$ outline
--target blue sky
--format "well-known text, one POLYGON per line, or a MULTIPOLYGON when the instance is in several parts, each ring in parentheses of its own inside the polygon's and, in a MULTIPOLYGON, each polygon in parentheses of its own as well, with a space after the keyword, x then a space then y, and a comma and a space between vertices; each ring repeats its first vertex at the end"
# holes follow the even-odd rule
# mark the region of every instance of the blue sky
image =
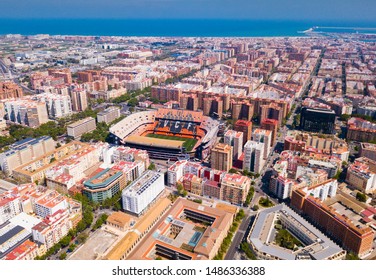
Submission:
POLYGON ((157 18, 170 19, 174 18, 179 19, 183 18, 188 19, 261 19, 302 20, 369 21, 376 22, 376 0, 0 0, 0 18, 94 18, 153 19, 157 18))

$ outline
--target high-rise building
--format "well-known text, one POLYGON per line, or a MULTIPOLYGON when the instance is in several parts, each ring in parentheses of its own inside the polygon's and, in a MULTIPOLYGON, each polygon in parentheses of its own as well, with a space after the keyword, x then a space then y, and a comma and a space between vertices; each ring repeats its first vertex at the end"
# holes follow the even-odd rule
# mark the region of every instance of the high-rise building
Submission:
POLYGON ((68 234, 69 230, 73 228, 73 224, 69 217, 69 212, 66 210, 59 210, 54 214, 46 218, 41 222, 36 225, 32 228, 33 239, 34 241, 45 245, 46 249, 50 249, 53 245, 59 242, 62 238, 68 234))
POLYGON ((214 169, 226 171, 228 172, 232 167, 232 162, 233 158, 232 153, 233 155, 233 147, 229 145, 221 143, 219 143, 212 149, 211 154, 211 167, 214 169))
POLYGON ((247 195, 250 188, 251 181, 248 177, 239 175, 237 174, 232 174, 228 173, 226 174, 225 174, 221 182, 222 194, 222 200, 224 200, 236 205, 243 205, 243 204, 246 200, 247 195))
POLYGON ((231 105, 232 105, 232 119, 237 120, 239 120, 237 119, 249 121, 252 119, 254 112, 254 106, 250 103, 247 101, 239 101, 237 102, 233 101, 231 105))
POLYGON ((87 95, 85 91, 83 90, 75 90, 77 89, 73 90, 70 93, 72 104, 73 111, 80 112, 78 111, 83 111, 87 109, 88 105, 87 95))
POLYGON ((197 95, 193 94, 183 94, 180 99, 180 108, 183 109, 195 111, 199 110, 198 109, 198 100, 197 95))
POLYGON ((311 108, 303 107, 301 111, 300 125, 301 129, 306 131, 322 133, 329 134, 333 134, 335 131, 335 113, 333 110, 318 108, 311 108))
POLYGON ((10 101, 6 101, 4 105, 7 115, 7 119, 15 123, 28 126, 34 128, 40 126, 40 125, 49 121, 46 103, 43 102, 39 102, 31 100, 12 100, 10 101))
POLYGON ((264 119, 261 123, 261 128, 264 129, 272 131, 272 137, 271 146, 273 146, 276 144, 276 140, 278 131, 278 121, 273 119, 264 119))
POLYGON ((243 151, 243 132, 240 132, 232 130, 229 130, 225 133, 224 138, 224 143, 229 145, 233 147, 233 157, 235 160, 239 158, 241 155, 243 151))
POLYGON ((164 178, 162 174, 154 171, 149 170, 140 177, 132 183, 125 189, 122 192, 122 199, 123 209, 137 215, 141 215, 153 201, 157 199, 160 194, 162 193, 165 188, 164 182, 164 178))
MULTIPOLYGON (((46 173, 50 170, 61 163, 60 159, 69 160, 76 160, 80 157, 84 155, 87 160, 87 155, 94 150, 96 150, 101 147, 100 144, 96 145, 90 145, 86 143, 76 141, 72 141, 67 144, 55 149, 54 150, 39 157, 33 159, 33 160, 14 169, 12 175, 13 177, 26 182, 44 182, 46 173), (53 158, 56 160, 51 160, 53 158)), ((99 156, 98 151, 93 155, 97 157, 97 159, 93 165, 99 161, 99 156)))
POLYGON ((221 98, 217 97, 212 97, 210 98, 204 98, 203 101, 203 111, 204 115, 209 116, 218 117, 216 118, 221 118, 223 114, 223 101, 221 98))
POLYGON ((284 138, 284 150, 314 152, 322 154, 327 154, 332 155, 339 158, 343 161, 348 161, 349 153, 348 145, 345 141, 334 136, 332 137, 325 137, 321 135, 315 135, 315 134, 298 131, 288 131, 288 135, 284 138))
POLYGON ((22 212, 23 209, 22 209, 20 197, 10 194, 9 195, 7 192, 0 195, 0 225, 2 225, 15 216, 22 212))
POLYGON ((291 197, 291 193, 293 188, 295 184, 294 180, 281 176, 272 176, 272 177, 269 184, 269 190, 274 194, 280 199, 286 199, 290 197, 291 197))
POLYGON ((234 129, 236 131, 243 132, 243 143, 244 145, 247 141, 251 140, 252 130, 252 123, 251 121, 239 120, 235 122, 234 129))
POLYGON ((222 197, 222 189, 219 183, 219 182, 212 180, 206 180, 203 185, 202 190, 202 195, 210 198, 219 199, 219 201, 222 197))
POLYGON ((92 82, 94 81, 93 76, 95 74, 93 70, 91 71, 85 71, 77 72, 78 80, 84 83, 88 82, 92 82))
POLYGON ((254 141, 264 143, 264 159, 265 161, 268 157, 270 153, 271 142, 272 138, 272 131, 268 130, 260 129, 256 129, 253 133, 252 137, 254 141))
POLYGON ((68 209, 69 205, 68 201, 64 197, 63 195, 54 190, 48 190, 46 194, 34 202, 34 212, 39 216, 45 218, 48 216, 54 215, 55 213, 59 211, 68 209))
POLYGON ((182 89, 171 85, 166 85, 168 86, 152 86, 151 91, 151 97, 156 99, 160 101, 171 101, 169 100, 176 101, 180 101, 180 98, 182 94, 182 89))
POLYGON ((64 117, 69 115, 72 114, 72 105, 70 96, 66 95, 54 94, 48 93, 44 93, 36 96, 37 100, 41 101, 46 103, 48 114, 49 117, 53 119, 64 117))
POLYGON ((260 123, 261 123, 266 119, 273 119, 278 121, 279 125, 281 125, 283 121, 284 112, 282 107, 276 103, 271 103, 269 104, 262 105, 260 106, 261 112, 260 123))
POLYGON ((243 169, 249 171, 255 172, 256 173, 260 173, 263 167, 265 162, 264 158, 265 144, 261 142, 259 142, 248 140, 244 147, 244 154, 243 169))
POLYGON ((349 120, 348 121, 347 125, 348 129, 346 137, 347 140, 350 140, 364 142, 372 142, 376 140, 376 124, 372 122, 368 121, 365 120, 361 118, 356 118, 354 117, 349 120))
POLYGON ((84 133, 87 133, 92 131, 96 129, 96 123, 94 118, 90 117, 83 119, 76 122, 68 125, 67 128, 67 135, 76 139, 80 138, 84 133))

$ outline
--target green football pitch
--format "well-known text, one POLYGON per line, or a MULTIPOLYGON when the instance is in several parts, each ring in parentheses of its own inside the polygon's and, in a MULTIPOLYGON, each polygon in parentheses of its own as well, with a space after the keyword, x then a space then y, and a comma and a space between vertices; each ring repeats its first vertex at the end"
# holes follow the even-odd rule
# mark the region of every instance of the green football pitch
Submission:
POLYGON ((163 135, 155 134, 147 134, 146 137, 157 138, 162 139, 173 140, 184 141, 183 145, 186 149, 187 152, 191 151, 197 142, 198 140, 190 138, 184 138, 176 136, 163 135))

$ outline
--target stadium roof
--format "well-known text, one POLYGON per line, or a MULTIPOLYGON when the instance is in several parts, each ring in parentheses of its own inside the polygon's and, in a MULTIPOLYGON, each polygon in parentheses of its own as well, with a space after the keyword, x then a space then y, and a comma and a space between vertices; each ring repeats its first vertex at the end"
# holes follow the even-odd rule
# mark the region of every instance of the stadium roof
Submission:
POLYGON ((188 110, 170 109, 164 108, 160 108, 156 113, 156 118, 158 118, 174 120, 188 121, 201 122, 203 117, 203 112, 193 111, 188 110))
POLYGON ((148 137, 142 136, 133 135, 128 137, 123 140, 127 143, 129 143, 141 145, 159 147, 166 148, 173 148, 180 149, 183 147, 184 141, 174 140, 161 139, 148 137))

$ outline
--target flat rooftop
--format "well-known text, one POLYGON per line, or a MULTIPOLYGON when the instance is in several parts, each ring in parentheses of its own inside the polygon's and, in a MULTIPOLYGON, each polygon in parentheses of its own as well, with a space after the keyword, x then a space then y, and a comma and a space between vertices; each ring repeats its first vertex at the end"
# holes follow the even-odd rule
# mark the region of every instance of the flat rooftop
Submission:
POLYGON ((149 170, 145 172, 145 173, 123 190, 123 194, 125 194, 129 196, 134 196, 139 195, 144 191, 150 187, 156 180, 162 176, 161 173, 156 172, 151 170, 149 170))
POLYGON ((89 187, 91 189, 95 189, 105 187, 112 182, 122 176, 122 172, 117 170, 113 170, 109 168, 106 169, 98 173, 94 176, 88 180, 84 182, 85 187, 89 187))
POLYGON ((182 198, 178 198, 171 208, 161 217, 157 223, 143 240, 141 244, 131 254, 127 259, 153 259, 153 249, 157 244, 190 257, 192 259, 207 259, 211 252, 215 247, 215 243, 220 237, 222 231, 226 231, 232 220, 234 213, 234 209, 220 208, 214 208, 206 206, 182 198), (183 218, 190 213, 198 217, 208 218, 212 219, 211 224, 198 230, 202 224, 183 218), (177 226, 181 228, 178 234, 174 237, 169 235, 169 231, 172 226, 177 226), (192 251, 187 251, 182 244, 188 245, 192 247, 192 251), (225 211, 230 209, 230 212, 225 211))
POLYGON ((260 212, 257 216, 250 233, 248 239, 257 250, 280 259, 289 260, 296 260, 298 253, 308 253, 312 259, 321 260, 328 258, 343 251, 343 249, 337 245, 312 225, 291 209, 284 204, 280 204, 271 208, 266 209, 260 212), (302 233, 310 240, 310 244, 307 244, 306 246, 295 251, 280 247, 274 244, 274 238, 271 240, 273 236, 272 231, 274 231, 274 221, 281 219, 281 215, 285 219, 302 233))
POLYGON ((93 120, 95 119, 91 117, 87 117, 87 118, 80 120, 68 125, 67 127, 74 128, 80 125, 93 120))

